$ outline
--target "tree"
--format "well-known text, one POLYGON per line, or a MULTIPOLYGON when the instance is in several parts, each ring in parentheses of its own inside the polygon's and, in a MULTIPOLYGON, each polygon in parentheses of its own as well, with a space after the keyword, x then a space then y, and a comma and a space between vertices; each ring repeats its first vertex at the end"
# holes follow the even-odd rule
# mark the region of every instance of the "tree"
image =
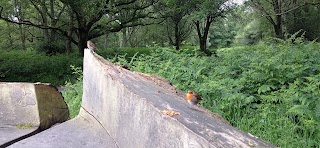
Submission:
POLYGON ((289 34, 293 34, 299 31, 302 33, 300 34, 304 33, 304 37, 308 40, 313 40, 317 39, 319 42, 320 34, 320 26, 318 25, 320 22, 319 23, 320 17, 320 5, 307 5, 295 10, 294 10, 290 12, 286 15, 286 19, 284 21, 286 25, 287 31, 289 34))
POLYGON ((176 50, 179 50, 182 43, 189 35, 191 32, 192 28, 192 24, 190 21, 189 16, 191 12, 190 8, 192 4, 193 3, 189 1, 173 0, 162 0, 160 4, 160 11, 162 11, 162 17, 165 18, 165 22, 163 23, 166 27, 167 36, 169 40, 170 45, 171 45, 175 46, 176 50))
MULTIPOLYGON (((224 17, 226 13, 234 7, 233 3, 229 2, 229 0, 195 0, 193 6, 193 12, 194 10, 193 17, 193 22, 195 26, 198 37, 199 38, 200 50, 209 56, 213 53, 207 49, 207 40, 211 24, 217 19, 221 17, 224 17)), ((215 51, 213 54, 216 55, 215 51)))
POLYGON ((218 20, 219 21, 211 26, 213 27, 210 27, 210 32, 211 32, 208 38, 209 38, 210 48, 221 48, 230 47, 233 43, 238 30, 240 30, 238 24, 241 24, 232 18, 232 15, 231 15, 226 16, 228 17, 218 20))
POLYGON ((277 38, 284 39, 284 27, 285 25, 283 24, 284 20, 286 14, 299 8, 308 5, 315 5, 320 4, 320 2, 312 0, 250 0, 249 3, 250 5, 271 23, 273 27, 275 35, 277 38))
MULTIPOLYGON (((40 24, 32 18, 25 18, 18 21, 12 19, 15 17, 11 10, 6 9, 6 6, 10 5, 10 1, 5 4, 0 6, 1 9, 0 14, 0 19, 4 20, 11 23, 27 25, 37 27, 43 29, 47 29, 52 30, 58 32, 66 37, 73 43, 77 46, 82 56, 85 50, 83 50, 86 46, 86 41, 106 34, 111 32, 115 32, 119 31, 123 28, 133 26, 141 25, 145 25, 149 24, 150 20, 154 20, 155 14, 151 6, 157 1, 155 0, 117 0, 113 1, 107 0, 61 0, 60 2, 66 6, 66 9, 70 9, 69 17, 75 20, 63 20, 66 22, 60 22, 59 27, 52 24, 40 24), (66 27, 74 21, 74 27, 66 27), (126 16, 120 15, 126 13, 126 16)), ((30 4, 32 4, 31 1, 36 2, 42 2, 38 0, 30 0, 30 4)), ((33 5, 33 9, 37 9, 37 6, 33 5)), ((67 12, 63 14, 67 17, 67 12)), ((54 1, 55 3, 59 3, 59 1, 54 1)))
MULTIPOLYGON (((62 16, 66 14, 66 5, 58 1, 50 0, 28 0, 36 11, 40 16, 38 20, 43 26, 50 26, 56 28, 60 25, 59 21, 62 21, 60 22, 67 20, 62 17, 62 16)), ((59 46, 59 42, 63 42, 63 41, 59 36, 57 31, 53 29, 42 29, 43 33, 42 37, 40 41, 40 47, 41 51, 45 51, 48 54, 50 54, 58 52, 63 52, 60 50, 64 47, 63 46, 59 46)), ((70 50, 67 46, 67 51, 70 50)))

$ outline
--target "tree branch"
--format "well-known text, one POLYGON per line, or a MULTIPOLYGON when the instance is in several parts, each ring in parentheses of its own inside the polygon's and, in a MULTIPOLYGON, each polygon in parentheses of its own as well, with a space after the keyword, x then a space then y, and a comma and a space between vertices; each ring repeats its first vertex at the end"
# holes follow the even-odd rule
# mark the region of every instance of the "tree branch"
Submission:
POLYGON ((11 19, 3 17, 2 15, 2 11, 3 9, 1 6, 0 20, 3 20, 9 23, 21 25, 33 26, 34 27, 42 29, 48 29, 55 30, 59 32, 63 35, 68 38, 75 44, 77 43, 72 37, 68 36, 67 32, 59 28, 55 27, 47 26, 39 25, 35 24, 30 21, 26 20, 19 20, 19 22, 11 20, 11 19))

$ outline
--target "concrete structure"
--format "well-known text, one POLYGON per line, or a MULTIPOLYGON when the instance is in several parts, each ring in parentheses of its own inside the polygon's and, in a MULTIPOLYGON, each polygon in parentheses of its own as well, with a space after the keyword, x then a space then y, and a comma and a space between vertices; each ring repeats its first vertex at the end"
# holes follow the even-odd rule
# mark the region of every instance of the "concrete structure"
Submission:
POLYGON ((67 106, 63 100, 63 98, 60 93, 55 90, 55 88, 47 84, 16 83, 0 83, 0 147, 5 147, 20 140, 33 135, 39 132, 48 128, 54 124, 66 121, 69 117, 69 112, 67 106))
POLYGON ((227 124, 201 108, 191 106, 181 97, 179 92, 173 92, 165 85, 160 86, 146 79, 140 75, 114 65, 94 53, 90 50, 86 49, 84 59, 84 72, 83 97, 81 110, 79 116, 71 120, 53 127, 40 133, 15 143, 10 147, 67 147, 121 147, 126 148, 181 147, 189 148, 226 147, 275 147, 270 144, 237 129, 227 124), (173 116, 165 114, 165 111, 173 112, 177 114, 173 116))

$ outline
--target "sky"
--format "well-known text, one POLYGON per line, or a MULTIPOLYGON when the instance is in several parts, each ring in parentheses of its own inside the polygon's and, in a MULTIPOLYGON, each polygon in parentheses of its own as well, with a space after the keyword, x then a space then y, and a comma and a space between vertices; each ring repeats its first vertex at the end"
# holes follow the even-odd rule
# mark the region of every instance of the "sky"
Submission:
POLYGON ((246 0, 234 0, 232 1, 240 5, 244 3, 246 0))

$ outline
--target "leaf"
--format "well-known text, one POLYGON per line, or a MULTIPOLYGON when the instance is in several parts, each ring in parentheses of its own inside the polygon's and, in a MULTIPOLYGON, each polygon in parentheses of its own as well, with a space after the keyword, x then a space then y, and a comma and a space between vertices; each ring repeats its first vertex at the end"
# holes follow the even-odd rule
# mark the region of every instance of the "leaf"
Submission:
POLYGON ((315 109, 315 113, 317 117, 320 117, 320 98, 317 102, 315 109))
POLYGON ((266 84, 263 85, 258 88, 258 94, 265 93, 272 90, 272 88, 275 88, 275 86, 271 85, 264 85, 266 84))
POLYGON ((172 110, 162 110, 161 113, 163 114, 171 117, 176 115, 180 115, 182 113, 172 110))
POLYGON ((309 116, 311 113, 311 112, 307 105, 295 105, 289 109, 286 113, 289 114, 297 115, 302 116, 307 116, 305 115, 309 116))

